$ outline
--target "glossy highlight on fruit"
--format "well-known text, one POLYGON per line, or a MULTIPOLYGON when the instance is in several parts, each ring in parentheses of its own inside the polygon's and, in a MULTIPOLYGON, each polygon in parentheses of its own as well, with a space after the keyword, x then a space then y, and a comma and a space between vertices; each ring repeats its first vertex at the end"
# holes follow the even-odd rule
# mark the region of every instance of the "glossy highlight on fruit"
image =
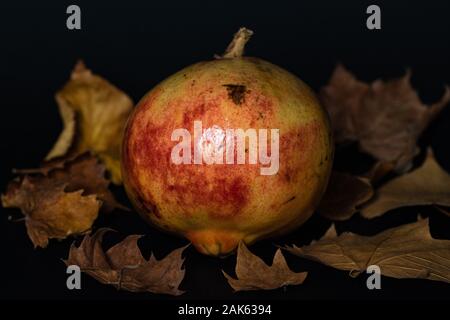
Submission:
MULTIPOLYGON (((235 36, 225 55, 215 60, 196 63, 174 74, 156 86, 143 97, 128 120, 122 148, 122 172, 127 193, 134 206, 145 219, 161 229, 184 236, 202 253, 216 256, 226 254, 234 250, 241 240, 249 244, 259 239, 287 232, 299 226, 311 216, 326 188, 332 164, 333 146, 328 116, 309 87, 296 77, 282 68, 260 59, 242 56, 243 46, 252 33, 243 27, 235 36), (273 175, 261 175, 261 163, 227 164, 174 164, 171 159, 171 151, 178 142, 171 139, 172 131, 183 127, 192 134, 195 121, 201 121, 203 129, 210 128, 275 129, 279 129, 279 169, 273 175)), ((222 143, 221 139, 209 139, 214 143, 222 143)))

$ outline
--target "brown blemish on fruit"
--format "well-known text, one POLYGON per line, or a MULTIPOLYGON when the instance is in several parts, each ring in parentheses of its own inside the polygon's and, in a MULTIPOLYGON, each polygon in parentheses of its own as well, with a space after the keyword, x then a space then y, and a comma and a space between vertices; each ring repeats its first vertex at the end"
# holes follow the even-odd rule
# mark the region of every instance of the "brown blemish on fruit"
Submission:
POLYGON ((291 180, 291 177, 288 171, 287 173, 286 171, 285 175, 285 179, 288 184, 291 180))
POLYGON ((226 87, 228 93, 228 97, 237 105, 241 105, 245 100, 245 94, 247 93, 246 86, 242 85, 232 84, 225 84, 224 87, 226 87))
POLYGON ((281 204, 284 205, 296 199, 296 196, 293 196, 287 200, 286 201, 281 204))
POLYGON ((257 120, 262 119, 264 119, 264 114, 262 112, 258 111, 258 116, 257 120))

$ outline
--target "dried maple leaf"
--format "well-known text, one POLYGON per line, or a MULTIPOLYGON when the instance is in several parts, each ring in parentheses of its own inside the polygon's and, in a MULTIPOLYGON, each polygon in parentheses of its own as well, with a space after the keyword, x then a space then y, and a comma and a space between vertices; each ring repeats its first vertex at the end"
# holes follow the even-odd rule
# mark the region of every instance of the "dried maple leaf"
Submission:
POLYGON ((70 192, 65 191, 67 184, 45 178, 35 178, 26 176, 22 179, 13 181, 9 184, 6 194, 1 197, 3 207, 19 207, 25 216, 25 221, 27 232, 35 247, 46 247, 50 238, 65 239, 68 235, 77 234, 81 234, 88 231, 91 227, 93 222, 97 217, 101 203, 95 195, 83 195, 81 190, 70 192))
POLYGON ((321 215, 331 220, 336 220, 340 221, 349 219, 357 211, 357 207, 366 202, 373 196, 373 190, 370 181, 366 178, 354 176, 350 174, 337 172, 332 172, 327 189, 321 201, 317 210, 321 215))
POLYGON ((416 141, 423 131, 434 118, 450 101, 450 91, 448 87, 440 101, 429 107, 423 104, 417 94, 411 86, 410 81, 411 74, 409 70, 404 77, 385 82, 378 80, 368 85, 358 80, 343 67, 339 65, 335 70, 328 85, 321 90, 320 95, 321 100, 329 112, 335 134, 335 138, 338 143, 348 140, 357 140, 362 151, 366 152, 381 161, 394 163, 396 170, 401 172, 409 170, 412 160, 418 152, 416 141))
POLYGON ((450 175, 438 165, 430 148, 425 161, 418 169, 392 180, 377 189, 374 198, 366 204, 361 210, 362 216, 366 218, 373 218, 381 215, 390 210, 401 207, 419 205, 430 205, 432 204, 446 206, 450 206, 450 175))
POLYGON ((73 243, 70 249, 68 260, 64 261, 67 265, 78 265, 80 269, 102 283, 112 285, 119 289, 123 289, 134 292, 141 292, 146 291, 156 293, 175 295, 179 295, 184 292, 178 289, 178 288, 185 275, 185 270, 182 266, 184 261, 182 257, 182 253, 187 246, 175 250, 158 262, 152 254, 148 261, 144 259, 138 246, 137 242, 141 236, 137 235, 131 235, 108 250, 105 253, 102 248, 102 239, 104 234, 111 229, 99 229, 93 236, 86 235, 78 248, 73 243))
POLYGON ((361 105, 363 99, 369 88, 367 84, 358 80, 341 65, 339 63, 336 67, 330 79, 328 86, 321 89, 319 96, 323 104, 327 109, 330 116, 334 132, 334 138, 337 143, 358 139, 358 133, 356 127, 356 119, 354 117, 361 105))
POLYGON ((54 162, 44 163, 42 167, 33 169, 29 169, 13 170, 19 174, 26 174, 39 175, 34 177, 35 182, 44 177, 39 178, 40 174, 51 180, 56 184, 62 183, 66 185, 65 191, 69 191, 83 190, 83 195, 88 195, 95 194, 103 203, 102 209, 107 212, 111 211, 116 208, 124 210, 129 210, 116 201, 112 193, 108 188, 110 183, 105 177, 105 165, 99 162, 96 157, 88 153, 84 153, 69 159, 60 159, 54 162))
POLYGON ((103 203, 102 209, 108 212, 116 208, 128 210, 127 208, 117 202, 111 192, 108 188, 110 183, 105 177, 105 165, 99 162, 97 158, 89 154, 83 154, 70 161, 66 162, 62 169, 56 169, 49 172, 48 177, 51 179, 61 181, 67 183, 66 191, 84 190, 84 194, 95 194, 103 203))
POLYGON ((267 290, 274 289, 290 285, 297 285, 303 283, 307 275, 307 272, 294 273, 290 270, 280 249, 276 251, 273 261, 272 266, 265 265, 264 261, 250 252, 242 241, 238 246, 236 267, 235 271, 238 279, 234 279, 223 271, 222 271, 228 282, 235 291, 252 290, 257 290, 262 289, 267 290))
POLYGON ((133 101, 123 92, 104 79, 92 73, 80 61, 73 70, 70 81, 56 95, 56 99, 65 126, 53 149, 47 154, 46 161, 69 154, 77 154, 90 151, 99 156, 111 173, 112 181, 117 184, 121 183, 120 162, 120 151, 123 132, 127 118, 133 107, 133 101))
POLYGON ((97 217, 99 208, 103 204, 104 211, 109 211, 117 207, 124 209, 114 198, 108 187, 109 181, 104 178, 105 170, 104 165, 98 162, 97 158, 88 154, 84 154, 66 162, 60 167, 37 169, 29 169, 25 171, 34 174, 15 179, 8 185, 6 193, 2 197, 2 203, 4 207, 19 207, 25 216, 27 232, 35 246, 47 247, 49 237, 61 239, 73 234, 80 234, 89 230, 97 217))
POLYGON ((324 264, 338 269, 350 271, 350 276, 355 277, 365 271, 369 265, 377 265, 383 275, 395 278, 417 278, 450 282, 450 240, 440 240, 432 238, 429 229, 428 219, 423 219, 416 222, 389 229, 374 236, 367 237, 351 233, 344 233, 337 236, 334 225, 330 228, 322 239, 307 246, 299 247, 294 246, 285 249, 291 253, 298 256, 318 261, 324 264))

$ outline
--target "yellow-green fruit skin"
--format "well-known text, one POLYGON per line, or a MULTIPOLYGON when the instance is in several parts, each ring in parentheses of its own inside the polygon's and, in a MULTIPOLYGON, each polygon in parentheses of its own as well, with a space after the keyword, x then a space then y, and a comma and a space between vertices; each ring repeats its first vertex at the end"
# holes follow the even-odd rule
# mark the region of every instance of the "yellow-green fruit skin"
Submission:
POLYGON ((194 64, 176 73, 160 83, 143 97, 128 120, 122 148, 122 173, 127 194, 137 210, 145 219, 161 229, 181 235, 189 239, 200 252, 211 255, 222 255, 233 251, 241 240, 249 244, 259 239, 287 232, 301 225, 312 215, 326 188, 332 165, 333 153, 333 143, 328 116, 309 87, 295 76, 283 69, 261 59, 244 57, 232 59, 222 59, 194 64), (279 129, 279 171, 272 175, 260 175, 261 164, 196 164, 174 164, 171 160, 171 150, 178 143, 170 138, 174 129, 185 128, 192 133, 194 121, 201 121, 204 129, 217 126, 221 128, 264 129, 279 129), (240 88, 237 93, 233 88, 240 88))

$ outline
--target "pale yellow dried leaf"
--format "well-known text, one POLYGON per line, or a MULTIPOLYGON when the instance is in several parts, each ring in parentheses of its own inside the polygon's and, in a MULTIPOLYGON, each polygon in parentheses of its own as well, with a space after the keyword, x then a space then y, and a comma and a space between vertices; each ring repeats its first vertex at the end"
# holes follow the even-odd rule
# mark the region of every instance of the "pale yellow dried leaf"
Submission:
POLYGON ((352 233, 344 233, 337 236, 333 225, 323 238, 306 246, 301 247, 293 246, 285 249, 295 255, 320 262, 326 265, 342 270, 347 270, 354 277, 365 271, 369 265, 377 265, 383 275, 395 278, 416 278, 440 281, 450 282, 450 240, 440 240, 432 238, 429 229, 428 219, 423 219, 416 222, 389 229, 374 236, 363 236, 352 233))
POLYGON ((366 218, 374 218, 384 214, 388 211, 399 207, 421 205, 433 205, 450 206, 450 175, 443 169, 439 165, 436 161, 430 148, 425 161, 418 169, 394 179, 386 183, 376 190, 376 194, 361 210, 362 216, 366 218))
POLYGON ((121 143, 125 124, 129 114, 133 107, 133 102, 125 93, 101 77, 92 73, 81 61, 73 69, 70 81, 56 94, 56 100, 62 112, 68 109, 74 110, 76 117, 76 131, 65 129, 46 159, 50 160, 56 156, 63 156, 68 152, 77 154, 90 151, 99 156, 104 162, 111 175, 112 181, 117 184, 121 183, 120 160, 121 143), (70 133, 75 134, 74 138, 70 133))

